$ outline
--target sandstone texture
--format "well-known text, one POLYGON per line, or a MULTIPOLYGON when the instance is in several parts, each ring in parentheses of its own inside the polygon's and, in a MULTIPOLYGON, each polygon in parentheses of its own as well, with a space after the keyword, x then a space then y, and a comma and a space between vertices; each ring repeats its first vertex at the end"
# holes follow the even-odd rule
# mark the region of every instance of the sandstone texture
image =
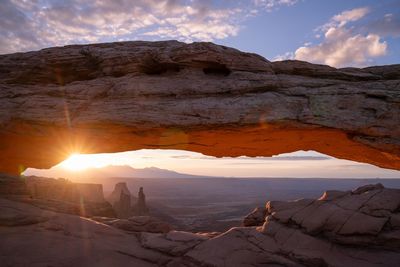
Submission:
POLYGON ((266 214, 261 226, 235 227, 224 233, 191 233, 166 229, 157 233, 149 231, 146 226, 155 221, 151 217, 140 216, 123 219, 96 217, 89 219, 42 209, 28 204, 0 198, 0 261, 3 266, 76 266, 181 266, 191 267, 198 266, 237 267, 248 266, 291 266, 295 267, 310 266, 396 267, 400 261, 400 189, 388 189, 379 184, 366 186, 347 192, 327 191, 318 199, 283 202, 279 201, 268 201, 263 212, 261 207, 256 212, 266 214))
POLYGON ((180 149, 195 151, 214 156, 268 156, 300 150, 314 150, 337 157, 374 164, 385 168, 400 169, 400 65, 370 67, 361 69, 351 68, 340 69, 298 61, 271 62, 257 55, 210 43, 197 43, 187 44, 175 41, 155 42, 138 41, 87 45, 77 45, 44 49, 34 52, 0 55, 0 171, 19 174, 25 167, 48 168, 63 160, 74 152, 86 153, 117 152, 147 148, 180 149))

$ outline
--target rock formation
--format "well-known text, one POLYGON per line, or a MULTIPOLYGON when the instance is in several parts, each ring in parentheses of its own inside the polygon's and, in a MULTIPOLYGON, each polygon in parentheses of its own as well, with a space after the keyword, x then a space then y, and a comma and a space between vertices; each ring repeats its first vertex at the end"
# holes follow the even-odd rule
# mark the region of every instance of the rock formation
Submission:
POLYGON ((400 189, 389 189, 377 184, 362 187, 349 192, 327 191, 318 199, 306 199, 286 202, 278 201, 268 201, 264 210, 266 216, 261 226, 237 227, 219 235, 174 231, 150 218, 144 216, 131 219, 118 219, 93 217, 96 221, 76 216, 41 209, 28 204, 0 198, 0 262, 5 266, 125 266, 214 266, 286 266, 290 267, 313 266, 330 266, 397 267, 400 260, 400 189))
POLYGON ((6 175, 0 175, 0 197, 19 200, 42 208, 70 214, 75 214, 86 217, 95 216, 116 216, 110 204, 104 200, 102 184, 87 184, 75 183, 62 179, 57 179, 37 177, 18 177, 6 175))
POLYGON ((137 202, 132 209, 132 214, 135 216, 141 216, 148 215, 149 211, 147 206, 146 204, 145 195, 143 191, 143 187, 140 187, 138 194, 138 197, 137 202))
POLYGON ((0 196, 10 195, 14 196, 23 195, 29 195, 29 192, 26 183, 25 179, 22 177, 17 177, 0 173, 0 196))
POLYGON ((132 215, 131 208, 131 194, 125 182, 121 182, 116 184, 114 189, 109 198, 109 201, 113 207, 115 211, 118 218, 128 218, 132 215))
POLYGON ((271 62, 257 55, 210 43, 198 43, 186 44, 175 41, 157 42, 143 42, 139 41, 88 45, 76 45, 44 49, 34 52, 0 55, 0 172, 18 173, 26 167, 48 168, 63 160, 73 152, 90 153, 127 151, 145 148, 183 149, 215 156, 268 156, 299 150, 314 150, 337 157, 374 164, 386 168, 400 169, 400 65, 340 69, 298 61, 271 62))
MULTIPOLYGON (((47 178, 31 176, 25 178, 27 187, 32 197, 40 199, 47 199, 65 201, 78 203, 83 202, 103 203, 105 201, 103 193, 103 188, 101 184, 96 184, 74 183, 67 180, 61 178, 59 179, 47 178)), ((14 177, 15 180, 18 177, 14 177)))
POLYGON ((252 226, 259 226, 263 224, 265 220, 266 215, 266 211, 265 207, 257 207, 243 219, 243 226, 247 226, 245 227, 252 226))

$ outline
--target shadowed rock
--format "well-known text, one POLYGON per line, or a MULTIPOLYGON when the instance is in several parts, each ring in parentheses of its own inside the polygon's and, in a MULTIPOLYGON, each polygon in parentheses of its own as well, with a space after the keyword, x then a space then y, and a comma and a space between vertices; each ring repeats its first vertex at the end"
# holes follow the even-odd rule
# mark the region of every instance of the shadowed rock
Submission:
POLYGON ((264 223, 266 214, 267 212, 265 207, 257 207, 249 214, 244 218, 242 224, 247 227, 252 226, 260 226, 264 223))
POLYGON ((125 182, 121 182, 116 184, 114 189, 109 198, 109 200, 115 211, 118 218, 128 218, 132 215, 131 212, 131 195, 126 183, 125 182))

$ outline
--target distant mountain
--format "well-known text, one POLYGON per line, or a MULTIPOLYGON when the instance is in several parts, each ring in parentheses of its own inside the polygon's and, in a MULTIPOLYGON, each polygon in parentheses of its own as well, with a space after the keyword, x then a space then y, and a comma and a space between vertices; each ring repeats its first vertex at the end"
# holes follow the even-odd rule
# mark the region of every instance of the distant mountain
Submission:
POLYGON ((44 170, 30 169, 23 174, 27 176, 32 175, 44 177, 62 178, 66 178, 71 180, 78 179, 107 178, 113 177, 124 178, 198 178, 204 176, 199 176, 187 174, 184 174, 169 170, 156 168, 157 167, 151 167, 140 169, 134 168, 130 166, 126 165, 117 166, 115 165, 104 166, 106 167, 96 168, 92 168, 86 169, 79 171, 74 171, 62 168, 63 167, 54 167, 48 170, 44 170))

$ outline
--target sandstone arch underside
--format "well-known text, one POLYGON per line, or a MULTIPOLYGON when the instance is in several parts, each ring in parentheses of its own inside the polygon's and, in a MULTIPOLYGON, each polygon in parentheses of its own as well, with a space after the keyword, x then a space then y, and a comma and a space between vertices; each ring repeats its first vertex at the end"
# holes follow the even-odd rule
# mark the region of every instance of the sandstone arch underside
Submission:
POLYGON ((350 68, 340 69, 298 61, 270 62, 260 56, 209 43, 186 44, 175 41, 160 42, 128 42, 88 45, 78 45, 45 49, 37 52, 19 53, 0 56, 0 172, 17 173, 27 167, 48 168, 61 161, 74 152, 88 153, 117 152, 146 148, 181 149, 195 151, 214 156, 268 156, 300 150, 315 150, 336 157, 374 164, 378 166, 400 170, 400 65, 371 67, 362 69, 350 68))

